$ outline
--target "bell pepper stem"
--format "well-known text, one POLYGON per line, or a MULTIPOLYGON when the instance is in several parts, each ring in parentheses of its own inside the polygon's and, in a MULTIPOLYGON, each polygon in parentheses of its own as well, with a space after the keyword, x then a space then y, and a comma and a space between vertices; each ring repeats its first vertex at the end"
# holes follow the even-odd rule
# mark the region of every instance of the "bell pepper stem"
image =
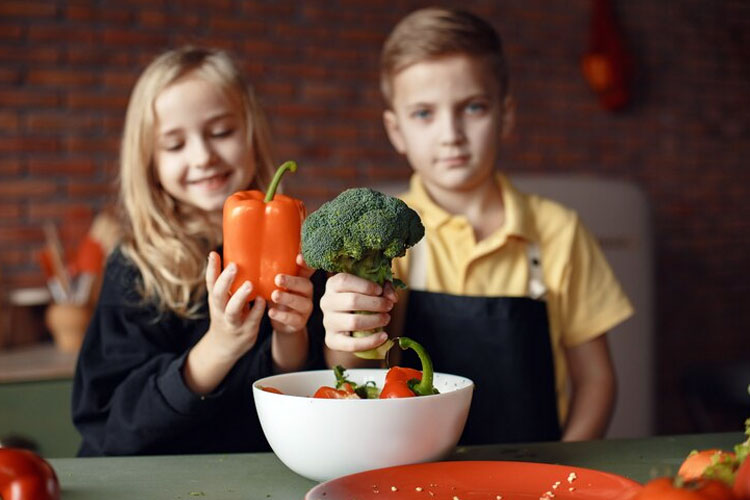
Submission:
POLYGON ((296 162, 292 161, 285 161, 277 170, 266 193, 264 200, 267 203, 273 200, 276 191, 280 182, 281 178, 287 170, 292 172, 296 172, 297 168, 296 162))
POLYGON ((415 351, 422 365, 422 377, 421 381, 410 381, 409 386, 412 391, 421 396, 426 395, 437 394, 438 390, 433 385, 433 367, 431 359, 422 345, 412 339, 405 337, 398 337, 399 347, 403 350, 411 349, 415 351))

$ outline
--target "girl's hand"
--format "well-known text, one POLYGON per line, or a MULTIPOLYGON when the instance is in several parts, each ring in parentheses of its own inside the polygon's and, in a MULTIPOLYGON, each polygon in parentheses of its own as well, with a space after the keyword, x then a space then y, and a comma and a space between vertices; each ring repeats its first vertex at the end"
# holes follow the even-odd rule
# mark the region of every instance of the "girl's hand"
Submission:
POLYGON ((210 325, 205 337, 214 344, 217 353, 229 360, 235 361, 252 348, 257 339, 260 324, 266 304, 264 299, 257 297, 249 310, 247 305, 252 289, 252 283, 246 281, 230 298, 229 291, 237 272, 236 264, 230 262, 222 272, 219 254, 212 251, 209 255, 209 260, 206 272, 206 282, 210 315, 210 325))
POLYGON ((269 309, 269 316, 274 331, 283 334, 291 334, 304 330, 313 309, 312 299, 313 295, 313 285, 310 279, 314 271, 305 264, 302 254, 298 254, 296 260, 301 269, 299 277, 279 273, 275 278, 275 284, 285 290, 274 290, 271 295, 272 303, 269 309))
POLYGON ((350 332, 358 330, 368 330, 382 328, 388 324, 391 318, 389 313, 397 301, 397 295, 391 283, 387 283, 384 288, 371 281, 346 273, 338 273, 327 280, 325 293, 321 299, 320 307, 323 313, 323 323, 326 330, 325 344, 332 350, 353 352, 372 349, 382 344, 387 338, 387 333, 381 332, 361 338, 353 338, 350 332), (367 311, 373 314, 355 314, 355 311, 367 311))

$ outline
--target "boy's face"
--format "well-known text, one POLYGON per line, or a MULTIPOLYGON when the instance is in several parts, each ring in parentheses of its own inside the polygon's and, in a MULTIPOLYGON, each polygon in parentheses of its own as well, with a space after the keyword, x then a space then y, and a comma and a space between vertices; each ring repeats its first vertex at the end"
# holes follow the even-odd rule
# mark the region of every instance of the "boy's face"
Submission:
POLYGON ((209 212, 221 211, 225 199, 235 191, 246 188, 255 173, 254 156, 240 111, 216 86, 196 76, 187 75, 164 89, 157 97, 154 104, 156 119, 155 139, 156 145, 154 156, 159 182, 168 193, 182 202, 209 212))
POLYGON ((477 58, 459 54, 416 63, 397 73, 392 80, 392 109, 384 112, 384 122, 390 139, 396 150, 405 155, 414 170, 420 174, 427 188, 457 191, 469 191, 487 180, 492 174, 503 129, 503 121, 512 115, 511 100, 501 100, 498 85, 485 61, 477 58))

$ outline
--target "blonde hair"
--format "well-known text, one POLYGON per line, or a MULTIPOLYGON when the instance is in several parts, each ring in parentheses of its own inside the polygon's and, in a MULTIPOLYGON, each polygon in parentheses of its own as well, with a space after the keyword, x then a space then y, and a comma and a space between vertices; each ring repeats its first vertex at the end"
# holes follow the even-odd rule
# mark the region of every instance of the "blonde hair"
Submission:
POLYGON ((120 154, 120 201, 127 223, 122 245, 123 253, 135 263, 142 276, 140 293, 144 300, 154 302, 161 312, 170 310, 183 317, 195 318, 205 291, 204 277, 207 253, 222 242, 221 227, 204 212, 180 202, 167 193, 159 184, 154 163, 156 118, 154 108, 155 99, 165 88, 189 73, 215 84, 242 109, 248 138, 255 156, 256 173, 249 188, 265 190, 275 170, 271 157, 268 125, 252 89, 245 81, 227 53, 216 50, 185 47, 161 54, 145 69, 135 85, 128 105, 120 154))
POLYGON ((384 44, 381 54, 380 79, 381 91, 389 106, 392 104, 392 79, 398 72, 416 63, 452 54, 463 54, 486 58, 498 84, 501 99, 508 94, 509 76, 501 38, 495 29, 483 19, 465 10, 439 7, 430 7, 415 11, 403 18, 393 29, 384 44))

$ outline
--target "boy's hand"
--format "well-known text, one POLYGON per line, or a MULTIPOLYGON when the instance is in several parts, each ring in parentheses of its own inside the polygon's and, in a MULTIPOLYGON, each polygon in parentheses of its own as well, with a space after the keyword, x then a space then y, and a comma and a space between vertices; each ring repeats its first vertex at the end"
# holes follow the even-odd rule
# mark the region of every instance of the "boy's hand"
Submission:
POLYGON ((260 296, 256 298, 251 308, 246 307, 252 290, 252 285, 249 281, 244 283, 230 298, 229 292, 237 272, 236 264, 230 262, 222 272, 219 254, 212 251, 209 255, 209 260, 206 272, 206 281, 210 319, 209 329, 205 336, 214 346, 217 354, 233 362, 253 347, 257 339, 259 329, 266 303, 260 296))
POLYGON ((306 265, 301 254, 297 254, 297 263, 301 269, 299 277, 279 273, 275 278, 275 284, 285 290, 273 290, 272 295, 272 304, 269 309, 269 315, 274 331, 285 334, 299 332, 305 328, 313 309, 312 299, 313 295, 313 285, 310 278, 315 271, 306 265))
POLYGON ((351 331, 381 329, 389 323, 391 318, 389 312, 397 301, 397 296, 392 284, 388 283, 383 288, 371 281, 346 273, 339 273, 328 279, 325 293, 321 299, 321 309, 324 316, 323 321, 326 332, 325 344, 332 350, 353 352, 371 349, 381 345, 387 338, 387 334, 382 331, 366 337, 352 338, 351 331), (367 311, 373 314, 356 314, 355 311, 367 311))

